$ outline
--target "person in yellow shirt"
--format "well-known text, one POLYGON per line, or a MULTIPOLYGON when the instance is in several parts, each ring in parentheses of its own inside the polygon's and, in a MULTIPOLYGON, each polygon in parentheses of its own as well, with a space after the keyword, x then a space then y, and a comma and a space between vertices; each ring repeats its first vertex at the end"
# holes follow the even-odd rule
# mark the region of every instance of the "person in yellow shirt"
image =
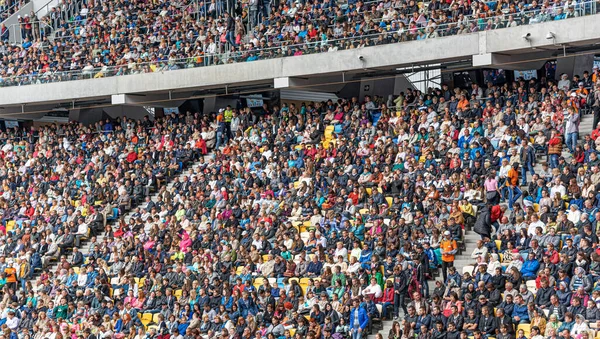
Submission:
POLYGON ((451 233, 448 231, 444 231, 444 239, 440 243, 440 250, 442 254, 442 265, 443 281, 447 281, 447 273, 448 267, 452 267, 455 259, 455 255, 457 251, 457 242, 451 238, 451 233))

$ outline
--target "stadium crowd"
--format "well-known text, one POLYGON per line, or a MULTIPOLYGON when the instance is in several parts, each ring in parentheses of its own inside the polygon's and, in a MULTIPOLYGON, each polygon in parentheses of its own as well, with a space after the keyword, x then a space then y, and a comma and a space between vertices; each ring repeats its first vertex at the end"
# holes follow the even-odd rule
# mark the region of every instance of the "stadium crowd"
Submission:
POLYGON ((147 2, 143 1, 93 1, 63 0, 58 7, 54 8, 39 22, 26 18, 22 20, 19 29, 2 28, 2 41, 0 45, 0 83, 5 86, 62 81, 86 78, 145 73, 211 65, 340 50, 412 40, 419 40, 568 18, 591 13, 595 8, 594 1, 534 1, 525 3, 514 1, 446 1, 434 0, 425 5, 414 0, 349 1, 343 4, 324 0, 267 2, 263 0, 194 2, 174 1, 147 2), (10 44, 10 34, 21 34, 22 43, 16 45, 10 44))
POLYGON ((591 338, 600 320, 600 302, 598 238, 600 163, 596 152, 600 127, 579 141, 578 135, 582 111, 600 112, 598 69, 581 77, 519 81, 497 86, 431 89, 427 94, 411 89, 394 98, 370 97, 296 105, 267 106, 258 110, 228 106, 214 113, 181 113, 157 119, 101 121, 90 127, 74 123, 23 130, 16 128, 1 134, 0 161, 2 234, 0 238, 0 327, 5 338, 65 339, 144 338, 348 338, 359 339, 382 319, 397 319, 387 338, 530 338, 591 338), (482 237, 472 255, 473 265, 459 271, 453 265, 456 255, 464 249, 464 230, 472 229, 482 237), (547 158, 540 171, 528 174, 540 158, 547 158), (433 290, 427 285, 442 268, 433 290))

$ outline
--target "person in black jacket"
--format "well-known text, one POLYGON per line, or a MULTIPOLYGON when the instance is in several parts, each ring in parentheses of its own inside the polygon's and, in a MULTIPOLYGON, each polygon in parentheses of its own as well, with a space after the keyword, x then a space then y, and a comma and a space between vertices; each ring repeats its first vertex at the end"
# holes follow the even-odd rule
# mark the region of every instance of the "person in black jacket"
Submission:
POLYGON ((495 337, 498 339, 511 339, 515 338, 514 334, 509 332, 509 328, 510 330, 512 327, 512 325, 510 326, 503 324, 500 326, 499 334, 495 337))
POLYGON ((451 305, 452 313, 448 318, 447 321, 447 325, 449 332, 450 330, 450 324, 451 324, 457 329, 462 329, 463 327, 464 322, 464 318, 458 311, 458 307, 455 305, 451 305))
POLYGON ((473 230, 482 237, 482 239, 486 237, 490 238, 492 227, 490 212, 491 206, 487 205, 480 209, 474 226, 473 230))
POLYGON ((460 333, 456 328, 455 324, 450 322, 449 322, 447 326, 446 339, 459 339, 460 337, 460 333))
POLYGON ((548 308, 551 304, 551 296, 556 294, 554 288, 549 287, 547 278, 541 278, 541 288, 537 290, 535 298, 535 304, 539 307, 543 309, 548 308))
POLYGON ((502 327, 505 326, 507 327, 507 333, 513 336, 514 336, 515 332, 513 324, 512 318, 505 313, 504 309, 500 308, 496 308, 496 320, 498 328, 496 332, 500 334, 502 333, 502 327))
POLYGON ((398 265, 394 267, 394 319, 397 320, 399 316, 399 310, 401 307, 405 315, 407 313, 407 309, 405 301, 408 293, 408 286, 410 279, 410 271, 407 269, 403 269, 402 265, 398 265))
POLYGON ((490 312, 490 307, 482 307, 482 314, 479 319, 478 328, 484 336, 492 336, 496 334, 497 324, 496 319, 490 312))
POLYGON ((553 314, 557 315, 558 320, 562 322, 563 320, 564 322, 564 317, 567 310, 566 306, 560 303, 557 295, 553 294, 550 298, 550 303, 546 308, 549 312, 549 314, 553 314))

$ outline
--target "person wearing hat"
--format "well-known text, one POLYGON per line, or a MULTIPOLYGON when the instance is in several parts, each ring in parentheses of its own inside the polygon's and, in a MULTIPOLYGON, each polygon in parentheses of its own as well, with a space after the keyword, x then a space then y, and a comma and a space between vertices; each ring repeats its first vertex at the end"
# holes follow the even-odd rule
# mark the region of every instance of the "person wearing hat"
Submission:
POLYGON ((447 281, 447 273, 448 267, 454 266, 455 255, 458 249, 456 241, 452 239, 450 231, 445 230, 444 234, 444 238, 440 243, 440 250, 442 254, 442 265, 443 281, 447 281))

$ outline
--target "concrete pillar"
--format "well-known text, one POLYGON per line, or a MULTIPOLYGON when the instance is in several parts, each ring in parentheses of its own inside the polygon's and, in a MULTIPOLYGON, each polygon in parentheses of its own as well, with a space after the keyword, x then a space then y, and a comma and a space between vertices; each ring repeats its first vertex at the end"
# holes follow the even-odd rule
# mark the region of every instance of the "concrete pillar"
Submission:
POLYGON ((593 66, 594 58, 593 53, 588 55, 579 55, 563 58, 557 59, 556 74, 556 78, 559 79, 561 74, 566 73, 570 79, 575 75, 583 76, 583 71, 591 71, 593 66))

